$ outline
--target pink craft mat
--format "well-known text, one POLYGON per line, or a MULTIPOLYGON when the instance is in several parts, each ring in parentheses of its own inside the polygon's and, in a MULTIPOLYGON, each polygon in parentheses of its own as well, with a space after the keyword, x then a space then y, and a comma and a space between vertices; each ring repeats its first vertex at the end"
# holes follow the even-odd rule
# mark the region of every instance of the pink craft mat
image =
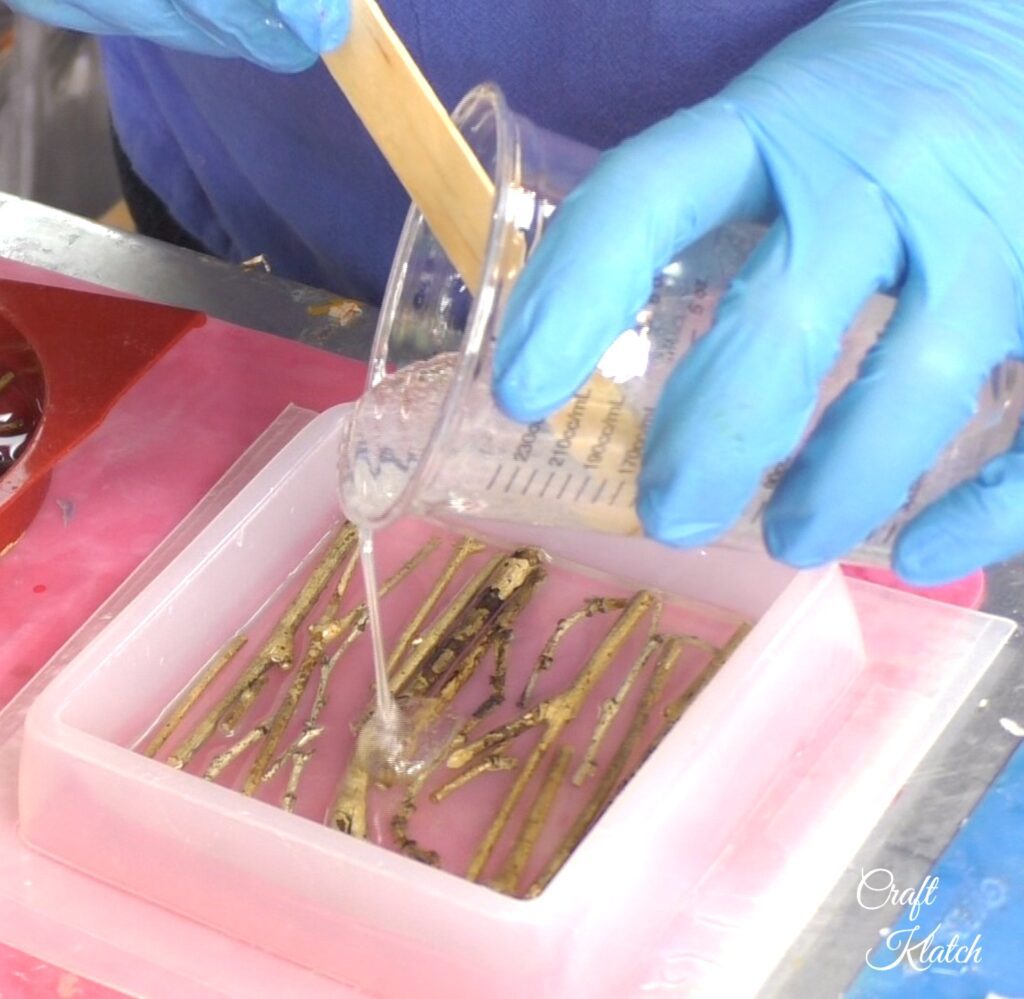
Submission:
MULTIPOLYGON (((188 335, 126 395, 109 416, 101 432, 58 468, 42 511, 14 550, 0 561, 0 634, 4 635, 0 672, 0 706, 13 696, 206 493, 234 461, 289 403, 317 411, 358 396, 366 373, 362 364, 301 345, 211 319, 188 335)), ((48 996, 97 999, 117 994, 0 945, 0 997, 48 996)), ((91 286, 17 263, 0 260, 0 278, 87 289, 91 286)))

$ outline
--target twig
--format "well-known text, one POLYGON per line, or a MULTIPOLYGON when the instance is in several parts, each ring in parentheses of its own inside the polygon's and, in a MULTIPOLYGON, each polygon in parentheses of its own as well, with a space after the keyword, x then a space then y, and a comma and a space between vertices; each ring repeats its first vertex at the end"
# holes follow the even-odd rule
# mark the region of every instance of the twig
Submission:
MULTIPOLYGON (((751 630, 751 624, 741 623, 725 645, 719 649, 714 649, 714 655, 709 663, 691 685, 669 705, 663 711, 667 723, 655 742, 660 742, 664 735, 682 716, 696 698, 706 687, 732 655, 751 630)), ((683 641, 689 640, 687 636, 683 641)))
POLYGON ((452 580, 464 564, 471 556, 484 550, 485 546, 474 538, 465 538, 457 545, 452 557, 435 582, 432 588, 402 633, 389 657, 388 666, 389 676, 394 672, 423 623, 432 611, 452 580))
POLYGON ((405 692, 407 688, 418 675, 422 666, 435 652, 446 635, 502 560, 502 556, 495 556, 472 577, 460 590, 438 618, 413 646, 404 660, 397 664, 391 679, 392 691, 397 694, 405 692))
MULTIPOLYGON (((421 696, 438 687, 436 696, 424 702, 422 722, 425 727, 438 718, 472 674, 485 653, 488 635, 498 623, 507 626, 519 612, 543 573, 540 553, 535 550, 524 550, 498 559, 489 571, 474 577, 477 589, 467 594, 464 588, 428 634, 425 653, 418 647, 401 667, 407 686, 421 696), (417 662, 418 672, 406 673, 409 661, 417 662)), ((366 829, 367 798, 371 777, 360 754, 356 752, 351 759, 338 797, 332 812, 332 821, 337 827, 352 830, 366 829)), ((357 740, 367 717, 365 715, 357 731, 357 740)), ((400 675, 393 682, 401 682, 400 675)))
POLYGON ((266 783, 274 779, 284 765, 291 759, 303 753, 324 731, 324 726, 316 726, 310 727, 307 723, 292 745, 274 760, 263 775, 263 782, 266 783))
POLYGON ((212 781, 219 777, 223 771, 253 745, 265 736, 269 727, 264 724, 253 729, 245 736, 238 740, 223 752, 214 757, 204 774, 204 778, 212 781))
POLYGON ((493 642, 495 661, 494 669, 489 679, 491 693, 475 710, 471 716, 475 725, 504 702, 508 667, 508 662, 514 631, 510 628, 504 627, 495 630, 493 642))
POLYGON ((655 634, 651 636, 644 648, 633 664, 616 693, 600 704, 598 720, 583 760, 572 779, 574 786, 580 786, 597 768, 596 757, 607 731, 633 686, 637 678, 664 640, 664 636, 655 634))
MULTIPOLYGON (((544 723, 544 730, 537 745, 531 753, 478 847, 466 875, 472 880, 478 879, 507 823, 508 819, 547 752, 554 744, 564 729, 576 715, 594 686, 605 673, 640 621, 656 603, 656 598, 648 591, 640 591, 632 597, 572 685, 562 693, 543 702, 537 707, 538 723, 544 723)), ((454 753, 449 759, 449 766, 453 766, 454 753)))
POLYGON ((552 665, 557 648, 568 632, 577 624, 598 614, 603 614, 613 610, 620 610, 625 607, 628 601, 624 598, 597 597, 586 600, 583 608, 558 621, 554 630, 542 650, 517 703, 519 707, 525 708, 531 697, 536 684, 541 674, 547 671, 552 665))
POLYGON ((510 894, 515 894, 522 875, 551 813, 557 794, 563 783, 572 755, 572 748, 563 746, 551 766, 500 871, 490 883, 492 888, 510 894))
POLYGON ((300 781, 306 766, 313 755, 313 751, 306 751, 293 753, 293 765, 282 800, 282 806, 286 812, 293 812, 295 808, 300 781))
POLYGON ((155 756, 175 731, 186 715, 228 664, 247 642, 246 635, 240 635, 233 638, 204 668, 198 679, 179 700, 173 710, 145 750, 145 755, 151 758, 155 756))
POLYGON ((645 727, 671 673, 677 663, 684 646, 676 637, 668 637, 663 644, 663 654, 649 680, 637 710, 609 765, 601 776, 597 786, 563 838, 541 874, 527 892, 528 897, 533 897, 542 891, 578 845, 615 792, 621 775, 645 727))
POLYGON ((429 770, 420 774, 407 789, 402 801, 391 820, 391 828, 397 847, 402 854, 434 867, 440 866, 440 856, 436 851, 422 847, 409 834, 409 824, 417 806, 417 798, 430 772, 429 770))
POLYGON ((310 643, 301 663, 286 691, 282 702, 270 723, 267 738, 262 744, 257 758, 252 765, 243 786, 243 793, 249 796, 254 794, 262 782, 264 774, 269 766, 305 692, 313 672, 324 656, 325 646, 324 634, 326 626, 336 615, 352 577, 359 554, 357 547, 352 552, 337 584, 332 598, 317 624, 310 629, 310 643))
POLYGON ((496 753, 486 757, 472 767, 464 771, 433 791, 430 796, 432 802, 439 803, 455 791, 463 787, 479 776, 485 773, 508 771, 513 770, 519 764, 515 758, 500 753, 496 753))
POLYGON ((232 734, 243 716, 263 688, 272 666, 285 671, 292 669, 295 657, 295 640, 299 627, 323 594, 330 580, 357 539, 357 530, 352 524, 346 524, 324 559, 317 567, 275 628, 254 666, 250 681, 242 686, 237 697, 221 717, 220 724, 226 735, 232 734))
MULTIPOLYGON (((321 622, 312 630, 313 640, 325 643, 333 640, 348 630, 340 647, 327 659, 321 653, 316 659, 322 666, 311 712, 296 743, 285 753, 292 758, 292 768, 283 800, 286 806, 290 795, 293 808, 301 776, 313 752, 295 752, 299 745, 308 746, 324 729, 316 725, 327 703, 327 687, 336 664, 367 628, 369 619, 365 599, 343 618, 325 625, 321 622)), ((440 540, 434 536, 381 585, 379 598, 383 599, 423 563, 437 548, 440 540)), ((267 762, 272 754, 266 754, 267 762)))
POLYGON ((221 721, 232 731, 265 682, 271 667, 290 664, 294 651, 294 638, 299 625, 319 599, 344 556, 355 543, 357 533, 354 526, 347 524, 342 527, 325 555, 275 628, 267 642, 254 660, 232 687, 198 724, 172 754, 168 762, 173 766, 183 768, 213 733, 221 721))
POLYGON ((597 766, 596 757, 608 729, 616 717, 621 706, 629 694, 638 676, 664 638, 657 633, 663 605, 659 602, 652 615, 648 641, 630 669, 616 693, 601 704, 598 713, 598 720, 585 756, 573 778, 573 784, 578 787, 591 775, 595 772, 597 766))

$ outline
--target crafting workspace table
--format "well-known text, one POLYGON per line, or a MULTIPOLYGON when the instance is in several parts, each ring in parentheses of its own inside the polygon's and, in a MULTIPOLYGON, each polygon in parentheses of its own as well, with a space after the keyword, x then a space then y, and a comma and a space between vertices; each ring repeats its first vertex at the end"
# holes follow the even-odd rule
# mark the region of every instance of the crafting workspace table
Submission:
MULTIPOLYGON (((261 270, 246 270, 104 227, 28 202, 0 195, 0 277, 54 286, 89 287, 205 312, 210 318, 204 328, 192 332, 148 374, 145 393, 130 392, 107 421, 120 421, 126 446, 96 482, 80 477, 74 503, 56 487, 34 526, 8 558, 0 561, 0 628, 0 706, 8 702, 180 520, 289 403, 317 411, 359 395, 377 310, 280 279, 261 270), (108 552, 75 553, 79 538, 102 522, 107 502, 144 511, 111 540, 108 552), (135 449, 132 435, 155 415, 176 430, 135 449)), ((1024 730, 1024 651, 1017 633, 923 761, 777 970, 763 995, 787 999, 839 995, 959 996, 1024 995, 1024 964, 1018 943, 1024 931, 1024 750, 1015 752, 1024 730), (918 922, 957 928, 964 945, 980 935, 981 961, 936 965, 925 973, 908 974, 904 965, 886 972, 866 969, 866 956, 901 919, 898 907, 870 909, 857 901, 862 871, 891 870, 895 885, 916 887, 931 870, 939 879, 929 913, 918 922)), ((0 996, 96 996, 112 994, 78 977, 81 965, 67 971, 45 964, 47 945, 28 931, 16 933, 0 919, 0 996)), ((1024 559, 991 570, 983 610, 1024 623, 1024 559)))

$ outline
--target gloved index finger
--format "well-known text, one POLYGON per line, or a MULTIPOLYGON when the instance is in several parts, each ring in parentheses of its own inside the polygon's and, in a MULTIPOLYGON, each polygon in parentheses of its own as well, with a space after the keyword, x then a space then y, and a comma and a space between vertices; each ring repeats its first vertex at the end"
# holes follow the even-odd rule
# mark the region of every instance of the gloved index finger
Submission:
POLYGON ((510 299, 495 357, 495 394, 501 407, 517 420, 537 420, 561 405, 583 384, 610 343, 628 326, 650 296, 654 274, 690 243, 717 226, 734 219, 765 217, 774 204, 770 181, 750 132, 725 102, 711 101, 670 117, 604 155, 590 175, 566 198, 520 277, 510 299))

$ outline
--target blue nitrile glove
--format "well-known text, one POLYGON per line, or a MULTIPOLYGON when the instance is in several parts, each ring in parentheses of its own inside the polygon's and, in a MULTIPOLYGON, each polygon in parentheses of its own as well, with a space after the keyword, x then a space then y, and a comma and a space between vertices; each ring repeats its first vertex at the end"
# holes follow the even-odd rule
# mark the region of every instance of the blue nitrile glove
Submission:
POLYGON ((89 33, 131 35, 176 48, 207 55, 244 57, 275 71, 296 72, 311 66, 320 53, 339 47, 349 30, 349 0, 5 0, 10 7, 47 23, 89 33))
MULTIPOLYGON (((855 384, 834 404, 774 494, 765 517, 765 540, 774 556, 801 567, 839 557, 895 512, 972 411, 983 380, 998 361, 1021 353, 1022 256, 1024 235, 1024 3, 1015 0, 846 0, 788 39, 713 99, 673 116, 610 152, 560 210, 515 288, 496 358, 496 396, 512 417, 534 421, 568 399, 649 296, 652 273, 697 236, 732 218, 777 218, 764 241, 721 303, 714 327, 670 377, 652 424, 640 482, 639 512, 648 534, 672 545, 697 545, 715 538, 739 516, 766 470, 792 452, 812 411, 819 383, 837 356, 840 336, 867 295, 880 289, 897 290, 898 310, 855 384)), ((919 515, 898 538, 893 565, 906 579, 923 584, 950 579, 1024 549, 1024 435, 1011 452, 919 515)))

